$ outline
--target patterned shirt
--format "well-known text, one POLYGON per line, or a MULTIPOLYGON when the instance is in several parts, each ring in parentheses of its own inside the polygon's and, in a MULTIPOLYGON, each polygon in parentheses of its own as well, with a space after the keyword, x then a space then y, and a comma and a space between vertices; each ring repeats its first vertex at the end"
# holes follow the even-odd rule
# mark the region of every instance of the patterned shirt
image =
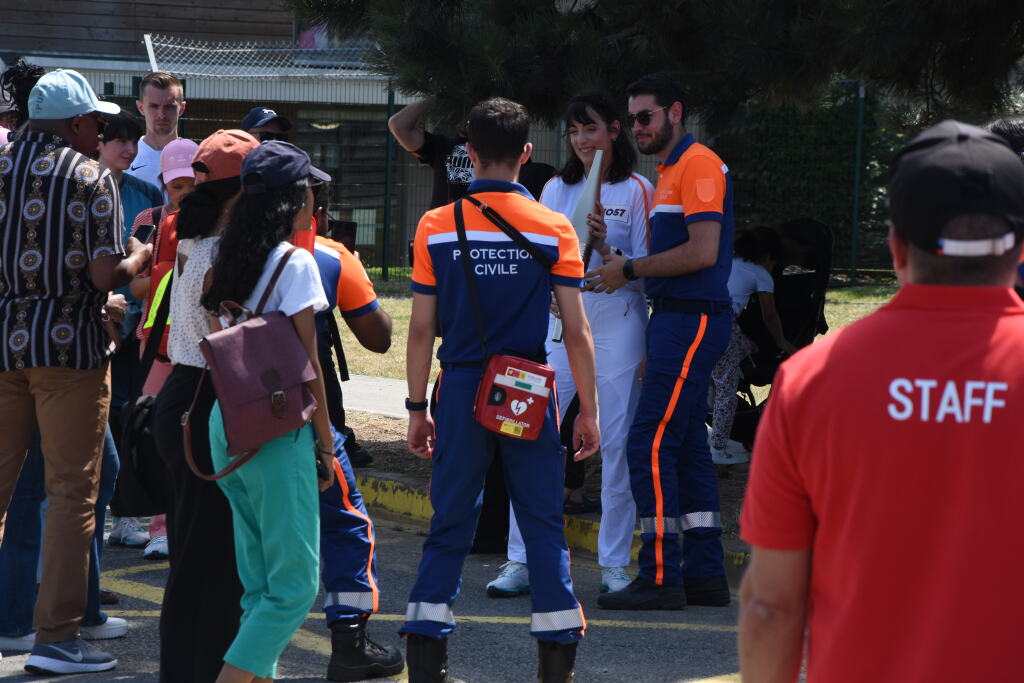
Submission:
POLYGON ((0 149, 0 355, 0 372, 36 367, 99 368, 107 356, 108 341, 100 316, 108 293, 99 291, 90 280, 88 265, 93 259, 112 254, 124 254, 120 229, 123 221, 120 197, 115 179, 96 162, 72 149, 66 141, 50 133, 30 131, 0 149))

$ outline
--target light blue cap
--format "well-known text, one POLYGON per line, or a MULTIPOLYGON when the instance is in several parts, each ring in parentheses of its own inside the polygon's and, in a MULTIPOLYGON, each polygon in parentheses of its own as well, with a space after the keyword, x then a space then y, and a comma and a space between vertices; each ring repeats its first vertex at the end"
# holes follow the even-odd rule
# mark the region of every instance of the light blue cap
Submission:
POLYGON ((28 98, 29 118, 36 120, 52 120, 65 119, 94 112, 109 114, 120 114, 120 107, 115 103, 98 100, 92 88, 83 76, 75 70, 57 69, 42 76, 32 89, 28 98))

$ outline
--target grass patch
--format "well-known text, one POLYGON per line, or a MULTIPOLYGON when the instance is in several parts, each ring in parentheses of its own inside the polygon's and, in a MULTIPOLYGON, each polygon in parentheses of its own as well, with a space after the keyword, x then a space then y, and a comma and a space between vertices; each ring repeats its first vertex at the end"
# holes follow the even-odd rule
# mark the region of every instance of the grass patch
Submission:
MULTIPOLYGON (((373 353, 362 347, 337 313, 344 348, 350 373, 404 380, 406 376, 405 368, 407 343, 412 300, 411 296, 381 295, 381 288, 375 283, 380 305, 392 319, 393 325, 391 348, 384 354, 373 353)), ((440 342, 439 338, 435 344, 431 377, 435 376, 440 367, 436 359, 436 349, 440 342)), ((409 291, 405 282, 405 292, 409 291)))
MULTIPOLYGON (((389 283, 375 283, 381 306, 393 319, 393 339, 391 348, 386 354, 376 354, 363 349, 339 317, 339 327, 342 333, 346 355, 351 373, 405 380, 405 354, 412 300, 408 293, 408 281, 393 281, 389 283)), ((826 295, 825 315, 832 332, 869 314, 891 299, 898 287, 895 283, 872 284, 832 288, 826 295)), ((433 364, 432 377, 438 371, 439 367, 435 357, 433 364)))

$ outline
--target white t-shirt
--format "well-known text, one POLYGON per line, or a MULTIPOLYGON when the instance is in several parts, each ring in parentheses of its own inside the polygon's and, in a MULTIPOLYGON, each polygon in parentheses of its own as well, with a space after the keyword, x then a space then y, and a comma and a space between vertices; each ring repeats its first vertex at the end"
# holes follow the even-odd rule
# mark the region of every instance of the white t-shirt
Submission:
MULTIPOLYGON (((622 251, 627 258, 639 258, 648 255, 648 213, 653 197, 653 186, 646 178, 634 173, 627 180, 616 183, 602 183, 600 190, 600 200, 604 207, 607 230, 606 244, 622 251)), ((582 194, 585 180, 568 186, 561 178, 556 176, 547 182, 540 197, 541 204, 570 218, 582 194)), ((615 293, 625 290, 623 294, 644 292, 642 279, 627 284, 615 293)), ((587 272, 602 265, 602 256, 595 251, 586 267, 587 272)))
POLYGON ((131 174, 149 183, 162 190, 163 186, 159 181, 161 151, 153 148, 146 143, 144 139, 140 139, 137 146, 138 150, 136 156, 128 170, 131 174))
POLYGON ((188 257, 183 270, 179 275, 176 264, 172 287, 170 309, 170 330, 168 340, 168 355, 173 363, 202 368, 207 365, 199 349, 199 343, 210 331, 210 315, 200 304, 206 272, 212 267, 216 257, 219 237, 182 240, 177 252, 188 257), (182 249, 182 244, 186 245, 187 249, 182 249))
POLYGON ((739 315, 746 307, 752 294, 756 292, 774 293, 774 282, 772 277, 764 267, 739 258, 733 258, 732 269, 728 281, 728 288, 732 303, 734 314, 739 315))
MULTIPOLYGON (((313 307, 314 312, 326 310, 329 305, 313 255, 304 249, 297 248, 291 256, 280 276, 262 312, 282 311, 286 316, 291 316, 309 307, 313 307)), ((263 271, 252 293, 243 305, 254 312, 280 259, 293 245, 283 241, 272 250, 264 266, 263 271)))

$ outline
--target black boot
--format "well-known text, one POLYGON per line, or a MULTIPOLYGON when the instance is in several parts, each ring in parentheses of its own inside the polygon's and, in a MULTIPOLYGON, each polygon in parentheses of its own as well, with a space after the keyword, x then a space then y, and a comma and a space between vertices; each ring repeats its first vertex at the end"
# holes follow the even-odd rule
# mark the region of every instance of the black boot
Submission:
POLYGON ((687 603, 691 605, 712 606, 729 606, 731 599, 730 591, 725 575, 707 577, 705 578, 684 578, 684 584, 687 603))
POLYGON ((447 638, 432 638, 417 634, 409 634, 407 638, 406 651, 406 659, 408 667, 408 683, 465 683, 453 678, 448 673, 447 638))
POLYGON ((328 666, 326 678, 331 681, 357 681, 399 674, 404 668, 401 652, 396 648, 384 647, 377 644, 368 638, 365 631, 366 619, 364 618, 355 623, 338 623, 331 627, 332 637, 332 654, 328 666))
POLYGON ((538 640, 539 665, 538 678, 539 683, 571 683, 574 679, 574 667, 578 642, 574 642, 562 644, 554 642, 538 640))
POLYGON ((682 585, 658 585, 648 580, 638 576, 626 587, 618 591, 601 594, 597 600, 599 606, 606 609, 631 610, 681 610, 687 605, 687 595, 682 585))

